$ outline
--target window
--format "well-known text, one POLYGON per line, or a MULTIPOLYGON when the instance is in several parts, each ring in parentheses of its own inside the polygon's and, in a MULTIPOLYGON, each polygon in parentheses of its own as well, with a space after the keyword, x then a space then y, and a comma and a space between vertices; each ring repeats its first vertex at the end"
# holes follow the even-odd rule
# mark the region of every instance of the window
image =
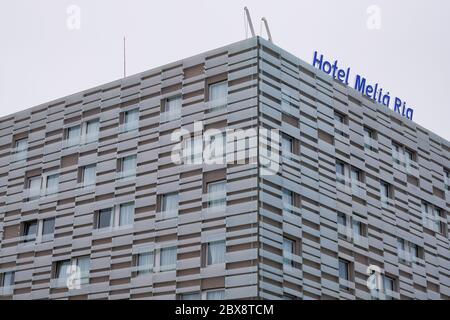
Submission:
POLYGON ((422 223, 424 227, 441 234, 447 237, 447 231, 446 216, 445 211, 438 207, 434 206, 426 201, 422 201, 422 223))
POLYGON ((160 248, 160 271, 165 271, 174 270, 176 267, 177 255, 177 251, 176 247, 168 247, 164 248, 160 248))
POLYGON ((445 189, 446 191, 450 191, 450 171, 444 170, 444 179, 445 189))
POLYGON ((224 181, 221 181, 217 182, 212 182, 207 184, 208 198, 208 207, 211 208, 224 208, 226 205, 226 182, 224 181))
POLYGON ((209 300, 224 300, 225 298, 225 290, 216 290, 212 291, 207 291, 206 295, 206 299, 209 300))
POLYGON ((351 177, 352 181, 361 182, 362 180, 362 175, 360 170, 356 168, 352 168, 351 171, 351 177))
POLYGON ((164 110, 162 110, 161 117, 161 122, 166 122, 178 119, 181 117, 182 100, 181 96, 177 96, 179 97, 174 97, 166 99, 164 102, 163 106, 164 110))
POLYGON ((179 300, 201 300, 201 296, 199 292, 192 292, 190 293, 184 293, 179 295, 179 300))
MULTIPOLYGON (((350 264, 348 261, 341 259, 339 259, 339 278, 346 281, 350 281, 350 269, 349 271, 350 264)), ((348 289, 347 287, 346 289, 348 289)))
POLYGON ((183 159, 185 164, 191 164, 189 165, 196 164, 194 165, 202 164, 203 158, 203 137, 201 136, 194 136, 196 137, 191 137, 183 140, 183 159))
POLYGON ((67 134, 66 139, 67 147, 70 147, 75 146, 80 144, 81 128, 80 124, 76 126, 74 126, 67 129, 67 134))
POLYGON ((89 165, 84 167, 83 167, 81 172, 82 174, 82 179, 81 179, 83 187, 85 187, 95 185, 96 181, 96 165, 89 165))
POLYGON ((347 226, 347 216, 344 214, 340 212, 338 212, 337 218, 338 218, 337 220, 338 224, 343 226, 347 226))
POLYGON ((99 229, 110 228, 112 225, 112 210, 110 209, 103 209, 99 211, 97 219, 97 229, 99 229))
POLYGON ((292 92, 289 88, 283 87, 281 91, 281 109, 286 112, 296 113, 297 109, 295 106, 297 102, 293 96, 292 92))
POLYGON ((423 248, 422 248, 417 245, 413 243, 400 238, 398 238, 397 245, 399 261, 402 263, 409 265, 414 264, 422 264, 422 262, 418 260, 423 258, 423 248))
POLYGON ((56 264, 56 278, 62 281, 66 281, 69 275, 71 263, 71 260, 61 260, 63 261, 58 261, 56 264))
MULTIPOLYGON (((395 142, 392 142, 392 155, 394 162, 395 165, 399 165, 403 167, 405 167, 411 170, 411 168, 418 168, 416 162, 415 164, 416 159, 416 155, 414 151, 411 150, 406 147, 399 144, 395 142)), ((411 173, 410 171, 407 173, 411 173)))
POLYGON ((126 204, 121 204, 120 207, 119 226, 132 225, 134 221, 134 203, 128 203, 126 204))
POLYGON ((381 201, 386 204, 389 203, 389 199, 392 199, 393 197, 391 185, 386 182, 382 181, 380 181, 380 187, 381 197, 381 201))
POLYGON ((134 177, 136 174, 136 163, 137 159, 136 155, 133 155, 122 158, 120 162, 120 175, 121 179, 134 177))
POLYGON ((71 260, 64 260, 56 262, 55 280, 57 278, 57 287, 61 287, 66 286, 70 289, 78 289, 81 284, 89 283, 90 257, 79 257, 71 260), (74 277, 73 282, 69 280, 69 276, 74 277), (74 286, 69 288, 69 281, 71 286, 74 286))
POLYGON ((292 240, 287 238, 283 238, 283 264, 284 266, 293 267, 294 265, 293 256, 295 252, 295 241, 292 240))
POLYGON ((207 244, 207 265, 211 265, 224 263, 225 261, 225 256, 226 248, 225 241, 218 241, 214 242, 211 242, 207 244))
POLYGON ((111 230, 116 228, 129 226, 133 225, 134 221, 134 210, 135 212, 134 202, 130 202, 114 206, 113 208, 107 208, 100 210, 96 213, 95 222, 96 229, 109 229, 111 230))
POLYGON ((376 143, 375 136, 375 131, 367 127, 364 127, 364 144, 365 148, 369 150, 374 151, 376 150, 375 141, 376 143))
POLYGON ((335 132, 340 135, 343 136, 348 137, 346 125, 346 118, 343 114, 336 112, 334 114, 335 132))
POLYGON ((32 220, 34 221, 29 221, 24 223, 23 235, 24 237, 24 242, 28 242, 35 241, 37 236, 38 228, 38 224, 37 220, 32 220))
POLYGON ((30 177, 28 180, 28 199, 29 201, 34 200, 40 197, 41 187, 41 182, 42 180, 40 176, 36 176, 34 177, 30 177))
POLYGON ((223 81, 223 82, 216 83, 209 86, 209 92, 210 110, 215 110, 220 109, 224 107, 226 107, 227 103, 228 87, 227 81, 223 81))
POLYGON ((20 139, 15 142, 15 160, 18 161, 25 160, 27 156, 27 152, 28 144, 27 139, 20 139))
POLYGON ((40 243, 44 241, 48 241, 53 239, 53 237, 55 226, 55 218, 49 218, 41 220, 36 220, 28 221, 23 223, 22 231, 23 241, 24 243, 29 242, 35 242, 40 243))
POLYGON ((337 161, 336 164, 336 178, 338 182, 342 184, 346 184, 345 171, 345 165, 343 162, 337 161))
POLYGON ((171 193, 163 195, 162 194, 161 212, 163 212, 165 216, 164 218, 169 218, 177 216, 179 207, 179 195, 176 191, 176 193, 171 193))
POLYGON ((85 136, 84 141, 86 143, 90 143, 98 140, 99 128, 99 120, 94 120, 86 122, 84 136, 85 136))
POLYGON ((15 272, 11 271, 9 271, 0 274, 0 289, 3 288, 3 289, 4 290, 0 290, 0 296, 2 291, 4 295, 8 294, 12 294, 12 287, 14 286, 15 280, 15 272))
POLYGON ((283 189, 282 200, 283 204, 283 208, 288 210, 292 208, 293 205, 294 207, 294 197, 293 192, 287 189, 283 189))
POLYGON ((210 136, 206 136, 205 145, 205 151, 204 153, 205 161, 208 160, 207 164, 217 163, 218 164, 223 164, 225 160, 227 142, 226 139, 226 132, 221 132, 210 136))
POLYGON ((137 272, 138 275, 150 273, 154 270, 153 269, 154 257, 153 252, 142 252, 144 253, 139 253, 136 258, 137 272))
POLYGON ((293 144, 293 138, 287 135, 283 134, 282 137, 282 154, 285 155, 289 155, 289 154, 293 153, 294 149, 293 144))
POLYGON ((50 218, 48 219, 44 219, 42 225, 42 235, 45 236, 49 236, 54 234, 55 222, 55 218, 50 218))
POLYGON ((59 176, 59 174, 51 174, 53 175, 48 175, 46 178, 46 194, 49 195, 54 194, 58 192, 59 176))
POLYGON ((123 117, 122 132, 125 132, 137 130, 139 125, 139 109, 134 109, 132 110, 126 111, 123 113, 123 117))
POLYGON ((383 278, 384 292, 386 294, 386 298, 388 298, 392 299, 392 293, 394 292, 395 288, 395 279, 392 278, 388 276, 384 276, 383 278))

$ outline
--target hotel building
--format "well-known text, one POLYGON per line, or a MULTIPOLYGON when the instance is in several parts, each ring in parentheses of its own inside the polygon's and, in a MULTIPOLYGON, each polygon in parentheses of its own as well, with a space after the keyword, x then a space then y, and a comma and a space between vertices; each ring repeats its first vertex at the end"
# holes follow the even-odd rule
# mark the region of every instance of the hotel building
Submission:
POLYGON ((365 97, 266 40, 255 37, 0 118, 0 299, 450 299, 450 246, 449 237, 450 183, 450 142, 426 129, 365 97), (208 164, 202 161, 203 136, 195 133, 194 123, 202 122, 203 130, 276 130, 280 138, 275 147, 277 169, 270 174, 261 169, 268 158, 261 146, 261 135, 257 134, 258 146, 244 143, 245 161, 208 164), (182 164, 173 161, 174 133, 181 128, 182 151, 182 164), (251 150, 257 153, 256 161, 250 161, 251 150))

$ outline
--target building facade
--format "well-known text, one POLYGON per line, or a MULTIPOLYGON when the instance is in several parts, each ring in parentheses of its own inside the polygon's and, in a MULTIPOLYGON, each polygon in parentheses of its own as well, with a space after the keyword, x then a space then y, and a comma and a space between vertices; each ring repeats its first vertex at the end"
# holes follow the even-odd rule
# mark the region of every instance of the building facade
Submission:
POLYGON ((449 211, 450 207, 450 142, 379 105, 271 43, 256 37, 41 105, 0 119, 0 299, 450 299, 449 211), (213 132, 206 141, 215 143, 215 150, 226 150, 227 161, 208 163, 204 161, 206 131, 213 132), (236 146, 234 154, 242 152, 241 159, 228 161, 229 145, 236 146), (271 139, 262 138, 263 130, 271 130, 271 139), (257 143, 250 142, 252 131, 257 143))

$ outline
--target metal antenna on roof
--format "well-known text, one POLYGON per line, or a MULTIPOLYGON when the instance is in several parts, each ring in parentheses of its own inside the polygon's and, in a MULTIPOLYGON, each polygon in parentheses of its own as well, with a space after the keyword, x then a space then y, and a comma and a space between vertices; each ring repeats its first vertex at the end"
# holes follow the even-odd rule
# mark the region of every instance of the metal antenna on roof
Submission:
POLYGON ((250 14, 250 13, 247 7, 244 8, 245 14, 247 21, 246 26, 248 22, 248 26, 250 27, 250 32, 251 30, 252 37, 255 37, 255 33, 254 28, 250 14))
MULTIPOLYGON (((264 24, 268 38, 268 41, 272 43, 273 43, 272 37, 269 27, 267 19, 264 16, 261 20, 262 23, 264 24)), ((262 35, 262 32, 261 33, 262 35)))

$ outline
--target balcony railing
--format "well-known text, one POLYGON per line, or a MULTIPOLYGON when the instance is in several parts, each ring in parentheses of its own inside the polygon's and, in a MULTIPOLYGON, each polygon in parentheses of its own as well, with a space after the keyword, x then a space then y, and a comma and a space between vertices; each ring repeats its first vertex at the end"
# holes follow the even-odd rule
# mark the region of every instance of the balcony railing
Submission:
POLYGON ((169 110, 161 113, 160 118, 160 122, 163 123, 175 120, 180 118, 181 116, 181 109, 176 109, 172 110, 169 110))
POLYGON ((157 213, 157 220, 164 220, 173 219, 177 217, 178 215, 179 210, 177 209, 170 209, 172 210, 168 210, 162 211, 157 213))
POLYGON ((0 287, 0 296, 8 296, 13 294, 14 290, 14 286, 13 285, 11 286, 6 286, 0 287))
POLYGON ((124 171, 121 171, 117 173, 117 178, 120 180, 126 180, 124 181, 132 180, 136 178, 136 170, 128 170, 124 171))
POLYGON ((365 135, 364 138, 364 144, 365 148, 371 151, 375 151, 378 150, 378 144, 377 140, 374 139, 370 137, 365 135))
POLYGON ((127 122, 120 124, 119 128, 119 132, 122 133, 130 132, 138 130, 139 126, 139 121, 137 120, 132 120, 134 121, 127 122))
POLYGON ((367 247, 368 245, 368 238, 354 231, 351 227, 342 225, 343 224, 338 224, 338 232, 341 237, 350 242, 352 242, 356 245, 363 247, 367 247))
POLYGON ((208 106, 209 112, 216 111, 223 109, 227 107, 228 101, 227 97, 224 97, 219 99, 213 100, 208 102, 208 106))

